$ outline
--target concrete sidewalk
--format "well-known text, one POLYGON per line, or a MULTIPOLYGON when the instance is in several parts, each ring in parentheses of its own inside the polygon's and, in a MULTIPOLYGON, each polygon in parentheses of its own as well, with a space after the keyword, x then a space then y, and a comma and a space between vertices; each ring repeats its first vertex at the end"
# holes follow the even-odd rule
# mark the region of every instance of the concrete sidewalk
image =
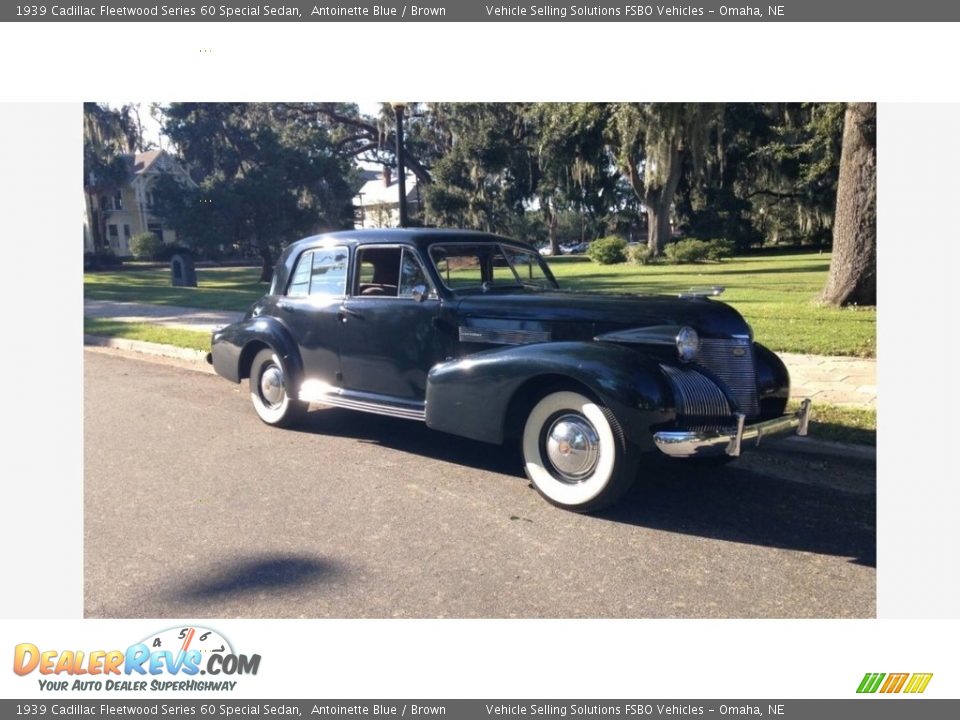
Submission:
MULTIPOLYGON (((875 409, 877 395, 876 360, 864 358, 778 353, 789 369, 792 381, 791 398, 810 398, 814 403, 875 409)), ((148 322, 170 327, 209 332, 216 327, 231 323, 243 316, 240 312, 208 311, 180 307, 86 299, 84 305, 84 315, 90 317, 107 318, 130 322, 148 322)))
POLYGON ((157 324, 167 327, 209 332, 217 327, 227 325, 241 318, 244 313, 238 312, 201 310, 190 308, 149 304, 85 299, 84 304, 84 317, 106 318, 128 322, 143 322, 157 324))

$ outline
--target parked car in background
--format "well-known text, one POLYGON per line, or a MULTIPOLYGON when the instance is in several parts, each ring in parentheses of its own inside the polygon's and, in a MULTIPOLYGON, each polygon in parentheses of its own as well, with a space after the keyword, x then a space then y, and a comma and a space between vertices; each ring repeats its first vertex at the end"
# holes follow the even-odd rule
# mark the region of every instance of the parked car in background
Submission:
POLYGON ((351 231, 314 236, 291 244, 280 256, 269 292, 252 306, 241 321, 214 332, 209 359, 218 374, 234 382, 248 381, 252 405, 265 424, 291 426, 315 403, 423 422, 435 430, 491 443, 518 442, 525 472, 542 496, 555 505, 575 511, 594 511, 618 500, 644 472, 644 460, 653 454, 722 462, 736 457, 750 444, 775 433, 806 433, 808 403, 797 413, 785 413, 790 379, 779 357, 754 340, 750 327, 734 309, 714 299, 715 290, 673 296, 564 293, 538 251, 524 243, 488 234, 465 231, 412 229, 351 231))
POLYGON ((589 246, 589 242, 582 242, 580 243, 572 244, 562 247, 565 254, 583 254, 587 250, 589 246))

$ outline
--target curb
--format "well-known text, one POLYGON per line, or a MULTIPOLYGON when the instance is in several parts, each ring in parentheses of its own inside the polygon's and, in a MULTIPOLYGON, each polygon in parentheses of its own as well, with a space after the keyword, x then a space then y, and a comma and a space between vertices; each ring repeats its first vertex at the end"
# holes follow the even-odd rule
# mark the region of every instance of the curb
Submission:
POLYGON ((84 345, 110 348, 137 352, 151 355, 198 362, 206 365, 205 358, 207 352, 168 345, 126 339, 84 334, 84 345))

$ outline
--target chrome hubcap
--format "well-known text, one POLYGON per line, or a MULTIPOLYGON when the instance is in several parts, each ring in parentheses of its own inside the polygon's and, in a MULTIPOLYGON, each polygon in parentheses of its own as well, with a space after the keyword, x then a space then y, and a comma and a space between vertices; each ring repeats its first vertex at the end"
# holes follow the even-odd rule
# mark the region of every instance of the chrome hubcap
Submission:
POLYGON ((283 377, 281 369, 275 365, 271 365, 263 371, 260 380, 260 392, 263 399, 271 406, 278 406, 282 401, 284 396, 283 381, 283 377))
POLYGON ((565 414, 555 419, 546 432, 545 444, 547 457, 561 479, 573 482, 581 481, 593 472, 599 459, 600 441, 597 432, 587 419, 582 416, 573 414, 565 414))

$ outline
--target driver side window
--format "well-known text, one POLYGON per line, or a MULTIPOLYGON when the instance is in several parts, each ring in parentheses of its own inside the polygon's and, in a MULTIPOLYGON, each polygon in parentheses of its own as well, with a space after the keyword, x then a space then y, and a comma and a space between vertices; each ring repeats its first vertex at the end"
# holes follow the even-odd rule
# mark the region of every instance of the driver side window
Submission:
POLYGON ((357 250, 357 270, 354 295, 362 297, 379 297, 412 298, 414 289, 418 287, 426 287, 430 297, 435 297, 425 272, 415 253, 410 248, 392 247, 366 247, 357 250))

